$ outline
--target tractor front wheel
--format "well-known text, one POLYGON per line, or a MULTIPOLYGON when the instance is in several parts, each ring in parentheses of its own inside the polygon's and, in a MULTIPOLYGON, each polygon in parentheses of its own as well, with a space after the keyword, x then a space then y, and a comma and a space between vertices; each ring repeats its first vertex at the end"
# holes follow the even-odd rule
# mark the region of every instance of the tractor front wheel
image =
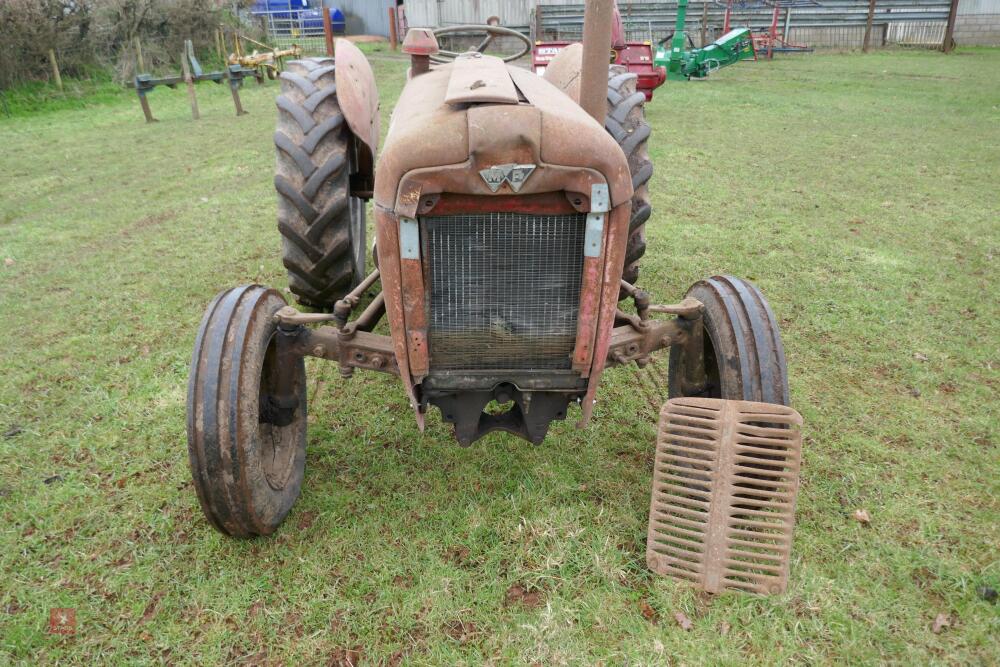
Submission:
POLYGON ((306 442, 306 382, 304 362, 300 356, 292 363, 279 363, 277 347, 278 330, 272 316, 287 303, 277 291, 252 284, 221 292, 208 307, 196 338, 189 379, 187 403, 187 426, 189 459, 195 488, 205 516, 216 529, 231 536, 246 537, 271 534, 285 518, 298 496, 303 479, 306 442), (282 386, 287 396, 280 395, 282 386))
POLYGON ((704 303, 703 322, 703 345, 707 385, 697 392, 686 391, 683 381, 687 361, 683 346, 672 346, 669 359, 668 388, 670 398, 689 396, 741 400, 790 405, 785 356, 777 321, 768 303, 756 286, 742 279, 730 276, 717 276, 695 283, 686 294, 704 303))

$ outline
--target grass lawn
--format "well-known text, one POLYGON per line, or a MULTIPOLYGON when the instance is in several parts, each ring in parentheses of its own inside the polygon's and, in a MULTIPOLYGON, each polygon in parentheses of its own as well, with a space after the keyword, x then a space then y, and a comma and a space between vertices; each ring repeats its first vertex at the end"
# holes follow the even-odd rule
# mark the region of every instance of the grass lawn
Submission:
MULTIPOLYGON (((661 302, 678 300, 693 281, 722 271, 746 277, 760 285, 782 322, 794 406, 804 414, 806 449, 789 591, 781 596, 705 595, 645 569, 644 549, 654 423, 628 368, 607 372, 592 425, 583 432, 559 421, 539 448, 500 434, 460 449, 435 410, 420 435, 397 380, 361 372, 345 383, 334 365, 309 360, 311 419, 304 493, 276 537, 251 541, 227 540, 202 519, 188 470, 184 421, 189 354, 203 309, 217 290, 252 281, 284 288, 272 183, 275 84, 248 88, 242 98, 251 115, 236 119, 226 87, 199 86, 202 121, 191 121, 184 90, 158 89, 149 97, 159 124, 146 125, 134 96, 88 108, 0 120, 0 313, 7 328, 0 369, 0 663, 345 664, 349 662, 422 664, 1000 664, 1000 608, 976 593, 982 585, 1000 589, 1000 319, 1000 50, 966 50, 950 56, 925 51, 791 57, 728 68, 704 82, 665 85, 648 108, 656 173, 642 284, 661 302), (49 609, 76 608, 78 631, 73 637, 48 634, 49 609), (678 627, 676 611, 692 619, 690 631, 678 627), (853 518, 859 508, 871 514, 869 526, 853 518), (949 625, 931 631, 939 614, 949 625)), ((405 60, 374 56, 386 121, 404 81, 405 60)))

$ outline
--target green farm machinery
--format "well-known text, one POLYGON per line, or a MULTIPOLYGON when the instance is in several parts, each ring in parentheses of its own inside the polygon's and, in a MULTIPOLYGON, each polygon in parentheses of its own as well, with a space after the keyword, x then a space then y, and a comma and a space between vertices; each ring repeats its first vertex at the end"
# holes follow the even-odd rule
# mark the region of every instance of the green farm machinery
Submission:
POLYGON ((755 59, 754 41, 749 28, 739 28, 730 30, 714 42, 701 48, 694 48, 684 28, 688 0, 679 0, 675 30, 667 47, 665 39, 655 53, 654 66, 666 68, 666 77, 668 81, 688 80, 705 78, 714 71, 742 60, 755 59), (686 40, 691 47, 686 51, 686 40))

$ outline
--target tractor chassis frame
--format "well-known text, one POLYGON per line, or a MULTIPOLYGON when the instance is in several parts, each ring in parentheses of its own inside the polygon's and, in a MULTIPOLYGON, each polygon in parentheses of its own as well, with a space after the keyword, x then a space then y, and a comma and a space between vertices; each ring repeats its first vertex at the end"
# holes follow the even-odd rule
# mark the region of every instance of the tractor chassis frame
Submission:
MULTIPOLYGON (((460 373, 448 378, 447 388, 435 386, 434 377, 428 377, 425 390, 418 398, 421 413, 431 404, 438 406, 444 420, 454 424, 456 438, 464 447, 492 431, 507 431, 538 445, 545 437, 551 420, 566 418, 568 403, 582 400, 586 392, 586 382, 557 377, 528 379, 523 383, 513 379, 460 373), (486 412, 491 401, 510 406, 505 412, 486 412)), ((279 368, 291 368, 300 357, 311 356, 337 362, 343 378, 352 378, 355 368, 400 375, 391 336, 371 333, 385 315, 385 298, 381 290, 354 320, 347 319, 357 309, 362 295, 380 278, 377 268, 335 306, 334 313, 303 313, 290 306, 281 309, 274 315, 279 368), (311 328, 306 325, 331 321, 337 325, 311 328)), ((707 384, 704 354, 703 304, 690 297, 675 305, 652 305, 646 292, 622 280, 622 291, 633 299, 636 315, 618 310, 608 352, 607 366, 634 364, 644 368, 658 350, 680 345, 686 361, 681 382, 684 395, 697 395, 707 384), (651 313, 676 315, 674 319, 650 319, 651 313)), ((261 410, 261 420, 280 425, 291 417, 299 405, 290 373, 282 373, 275 390, 261 410)))

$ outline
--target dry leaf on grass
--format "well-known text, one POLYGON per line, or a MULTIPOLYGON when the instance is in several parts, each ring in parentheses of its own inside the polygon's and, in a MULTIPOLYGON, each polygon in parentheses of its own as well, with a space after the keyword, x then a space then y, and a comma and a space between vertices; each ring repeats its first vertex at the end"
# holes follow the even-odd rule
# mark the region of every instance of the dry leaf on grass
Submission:
POLYGON ((658 614, 654 608, 645 600, 640 600, 639 607, 641 613, 644 618, 654 624, 658 622, 659 618, 658 614))
POLYGON ((155 616, 157 608, 161 599, 164 597, 165 593, 161 591, 156 593, 148 604, 143 613, 140 623, 145 623, 151 620, 155 616))
POLYGON ((12 258, 7 257, 9 258, 5 258, 4 262, 5 266, 9 267, 14 265, 16 261, 12 258))
POLYGON ((693 628, 693 624, 691 620, 682 612, 679 611, 674 613, 674 618, 683 631, 689 631, 693 628))
POLYGON ((943 629, 951 626, 951 621, 949 616, 943 613, 939 613, 934 620, 931 629, 934 634, 940 634, 943 629))
POLYGON ((859 522, 865 525, 871 524, 871 517, 866 509, 857 509, 854 513, 854 518, 859 522))

